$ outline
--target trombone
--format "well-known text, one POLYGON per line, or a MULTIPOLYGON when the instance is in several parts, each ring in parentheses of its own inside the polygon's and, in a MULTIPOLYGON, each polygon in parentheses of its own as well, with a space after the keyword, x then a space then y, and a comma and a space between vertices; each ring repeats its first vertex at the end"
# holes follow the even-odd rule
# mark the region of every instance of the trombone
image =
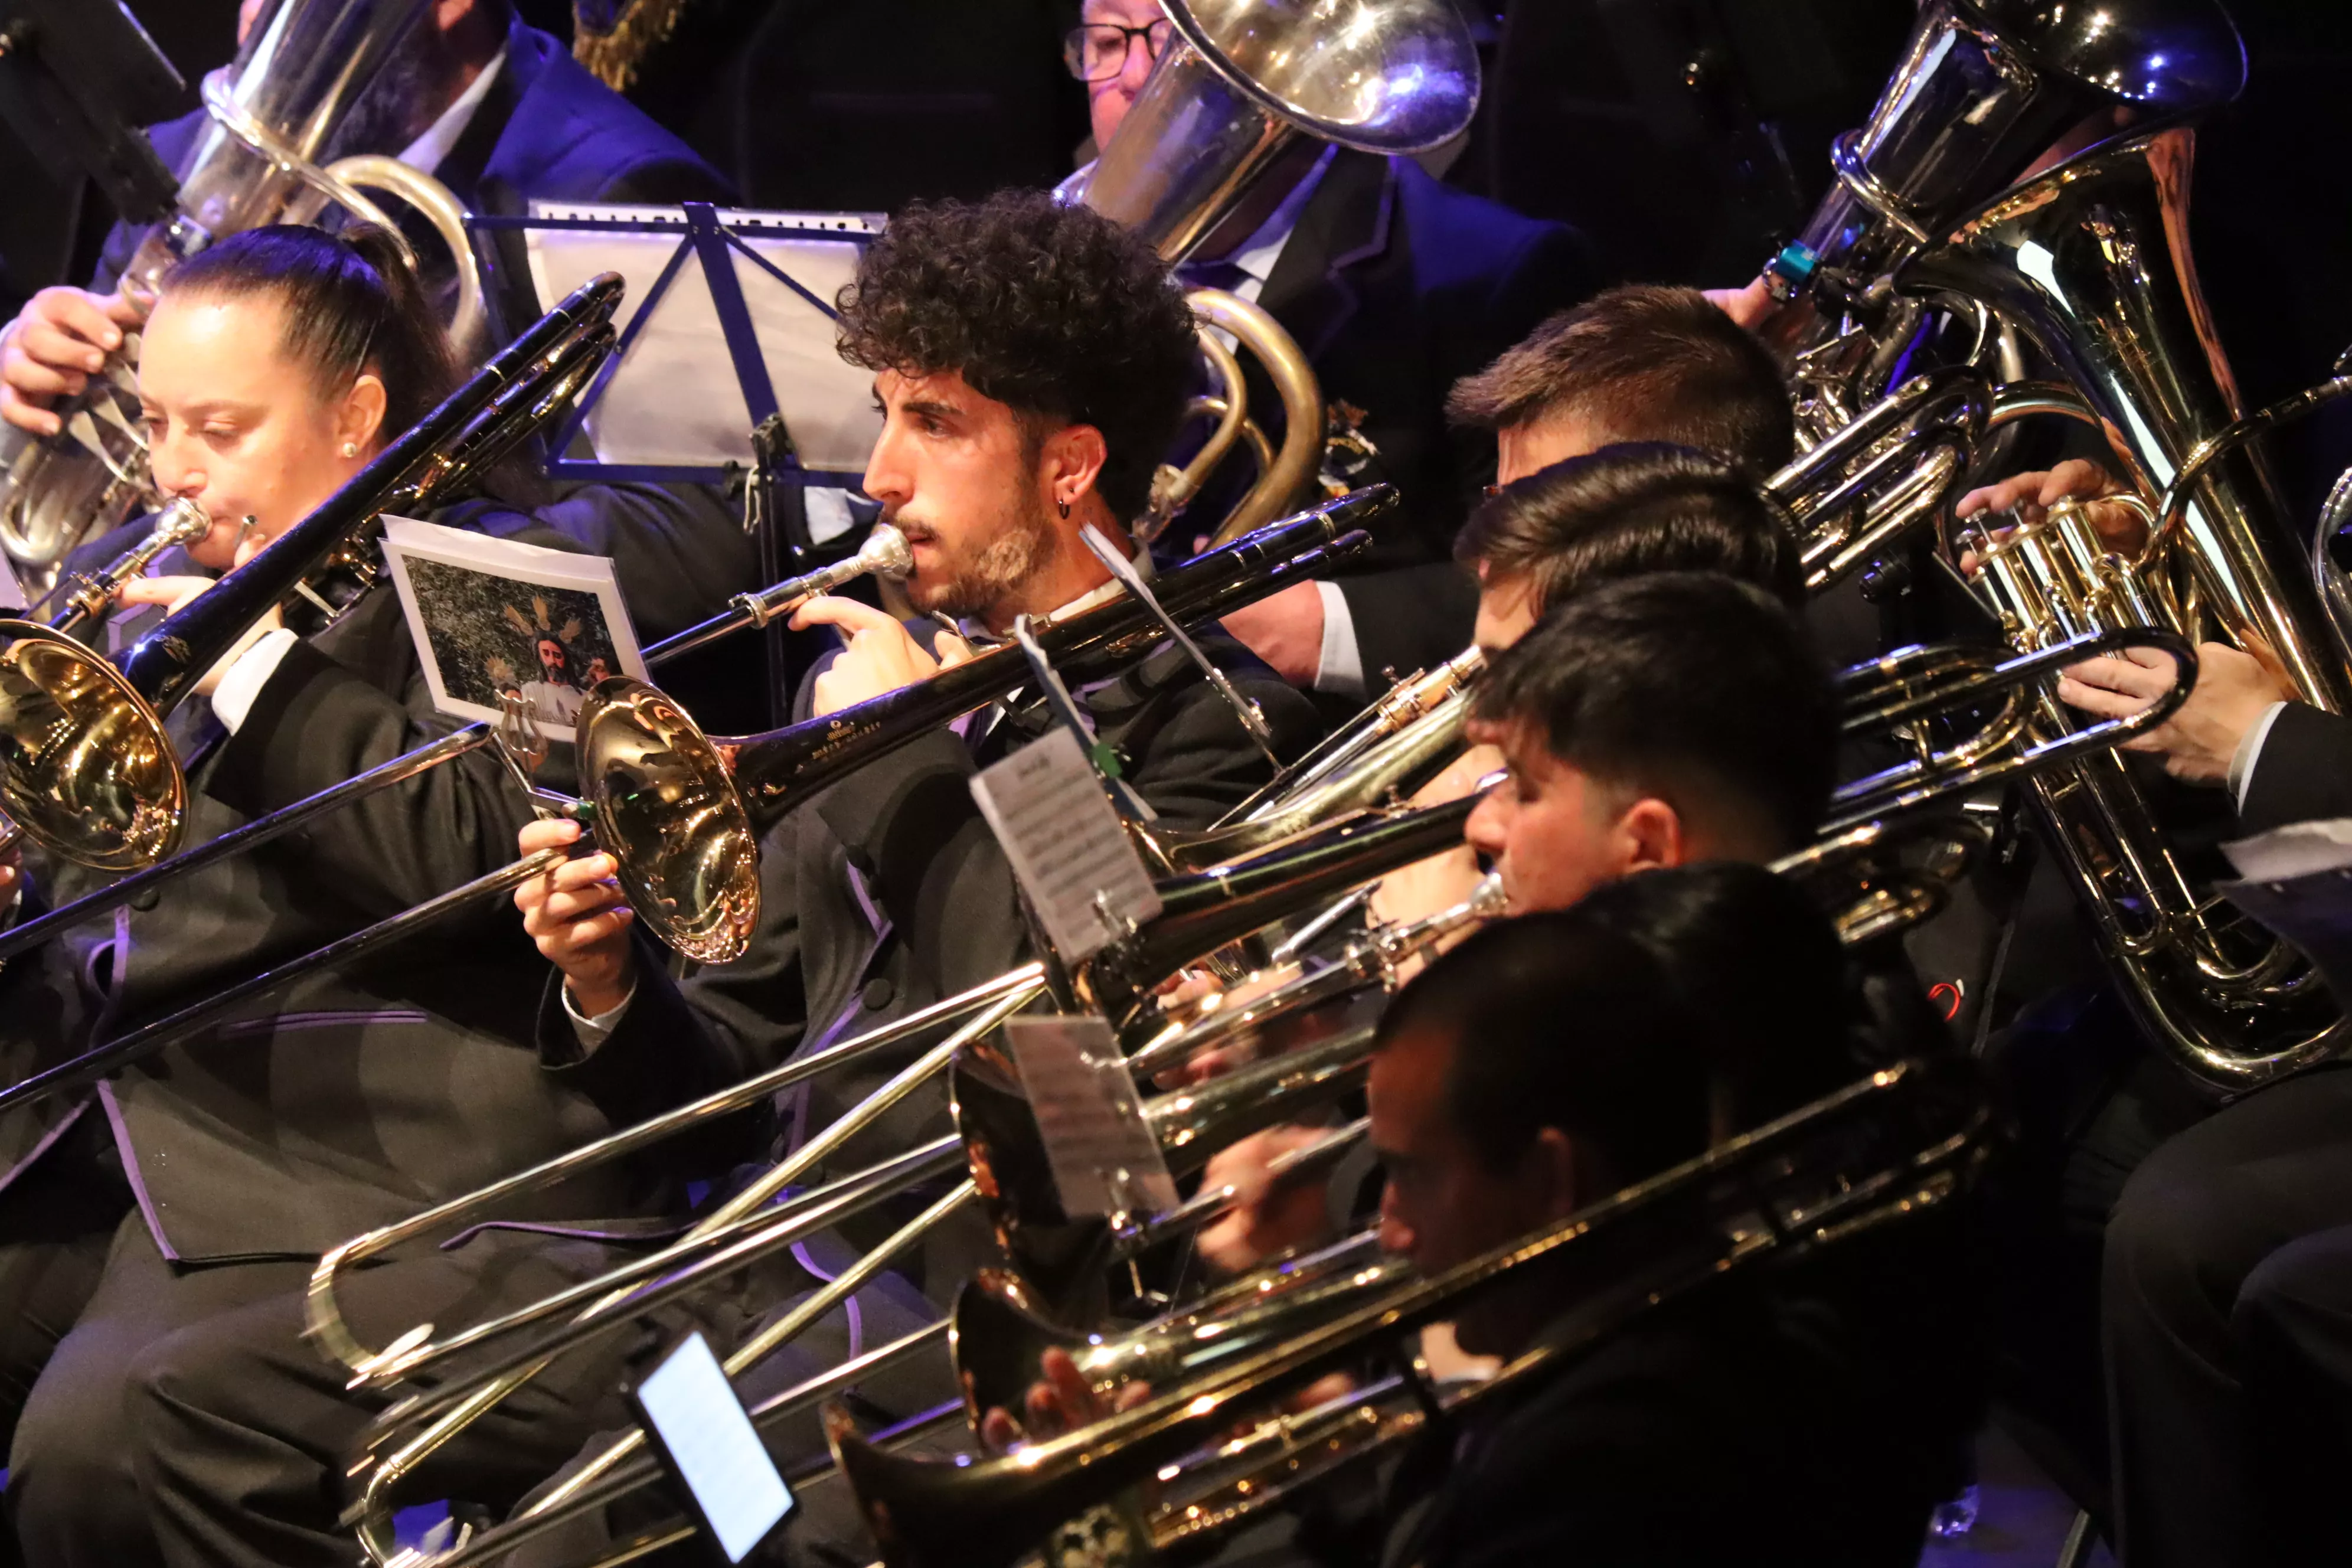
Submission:
MULTIPOLYGON (((939 1075, 1006 1018, 1049 993, 1046 964, 1024 965, 989 984, 408 1220, 347 1243, 320 1261, 306 1303, 309 1336, 354 1372, 353 1386, 374 1386, 597 1297, 581 1319, 423 1400, 396 1406, 382 1418, 388 1434, 421 1425, 424 1429, 376 1464, 351 1516, 373 1556, 385 1557, 393 1487, 433 1452, 572 1344, 733 1270, 819 1226, 937 1175, 942 1142, 831 1184, 785 1213, 761 1212, 769 1202, 920 1084, 939 1075), (388 1247, 625 1153, 960 1018, 961 1026, 663 1252, 435 1345, 428 1324, 377 1352, 357 1343, 342 1321, 334 1292, 341 1273, 388 1247), (658 1273, 666 1277, 653 1292, 639 1287, 658 1273)), ((1419 858, 1456 839, 1473 802, 1464 801, 1360 824, 1250 861, 1162 884, 1164 912, 1089 962, 1114 966, 1118 979, 1102 994, 1119 997, 1210 949, 1345 887, 1419 858)), ((728 1358, 730 1374, 768 1355, 833 1310, 944 1218, 991 1186, 977 1169, 853 1267, 728 1358)), ((1309 1052, 1274 1059, 1219 1088, 1211 1100, 1269 1118, 1312 1092, 1334 1092, 1358 1071, 1368 1037, 1358 1033, 1309 1052)), ((1210 1128, 1233 1125, 1196 1093, 1169 1097, 1160 1114, 1178 1147, 1200 1155, 1213 1146, 1210 1128)), ((534 1516, 590 1489, 643 1441, 634 1435, 611 1447, 534 1505, 534 1516)))
POLYGON ((69 607, 64 628, 24 620, 0 620, 0 845, 28 836, 55 854, 100 870, 134 870, 170 855, 184 831, 187 783, 163 729, 163 718, 270 608, 305 598, 314 575, 374 574, 357 561, 353 542, 388 510, 428 507, 493 464, 556 413, 600 368, 615 342, 610 321, 622 296, 622 279, 607 273, 577 289, 310 513, 213 589, 171 615, 127 652, 120 668, 68 635, 79 615, 69 607))
MULTIPOLYGON (((891 1457, 858 1436, 846 1411, 825 1412, 832 1451, 891 1568, 990 1568, 1016 1562, 1063 1526, 1134 1486, 1157 1484, 1175 1494, 1145 1521, 1144 1540, 1162 1542, 1197 1532, 1203 1510, 1180 1489, 1186 1476, 1217 1457, 1214 1444, 1240 1414, 1459 1312, 1474 1298, 1541 1268, 1574 1309, 1496 1377, 1449 1397, 1404 1372, 1405 1396, 1370 1425, 1373 1443, 1385 1447, 1526 1380, 1561 1369, 1572 1354, 1660 1305, 1773 1258, 1794 1259, 1947 1202, 1968 1186, 1990 1149, 1992 1118, 1966 1063, 1912 1061, 1895 1066, 1433 1279, 1398 1279, 1379 1268, 1220 1320, 1213 1355, 1135 1407, 1001 1458, 961 1464, 891 1457)), ((1245 1511, 1257 1488, 1220 1486, 1245 1511)), ((1276 1437, 1275 1470, 1290 1445, 1276 1437)))
MULTIPOLYGON (((1030 676, 1018 649, 995 649, 912 687, 773 732, 715 744, 662 692, 621 677, 602 683, 581 710, 577 743, 589 798, 578 801, 531 786, 518 756, 531 750, 514 714, 501 750, 536 803, 593 824, 649 930, 697 962, 721 962, 741 952, 757 914, 757 836, 752 824, 771 821, 808 794, 961 713, 1016 690, 1030 676)), ((569 857, 554 847, 520 859, 198 1001, 1 1090, 0 1110, 84 1085, 185 1036, 227 1008, 398 939, 456 910, 507 891, 569 857)), ((1355 524, 1393 505, 1393 490, 1380 486, 1313 510, 1173 568, 1163 578, 1162 600, 1185 617, 1219 616, 1369 542, 1355 524)), ((1038 633, 1074 674, 1107 669, 1156 644, 1159 626, 1141 606, 1124 599, 1080 612, 1038 633)), ((416 752, 327 793, 339 804, 382 775, 415 776, 416 752)), ((467 746, 461 732, 427 747, 441 761, 467 746)), ((288 809, 315 816, 316 801, 288 809)))
MULTIPOLYGON (((247 852, 342 806, 407 781, 489 744, 499 737, 499 725, 478 721, 403 753, 336 785, 121 879, 89 895, 0 933, 0 961, 37 945, 55 932, 127 903, 139 893, 225 858, 247 852)), ((811 596, 830 592, 859 575, 902 576, 912 565, 906 542, 896 527, 878 523, 853 557, 734 598, 729 610, 647 647, 644 658, 654 668, 743 628, 761 626, 790 614, 811 596)), ((128 555, 100 576, 120 581, 142 568, 123 571, 128 555)), ((77 603, 93 590, 77 586, 77 603)))

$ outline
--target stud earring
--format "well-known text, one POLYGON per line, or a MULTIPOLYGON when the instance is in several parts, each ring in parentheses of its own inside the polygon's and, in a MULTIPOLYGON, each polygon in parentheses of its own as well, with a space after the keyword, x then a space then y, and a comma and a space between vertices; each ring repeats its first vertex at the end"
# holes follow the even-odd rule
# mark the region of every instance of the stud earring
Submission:
POLYGON ((1057 504, 1057 510, 1061 519, 1066 520, 1069 517, 1070 513, 1069 502, 1066 500, 1058 500, 1057 504))
POLYGON ((346 441, 341 447, 341 455, 347 458, 355 458, 358 454, 357 443, 351 441, 346 441))

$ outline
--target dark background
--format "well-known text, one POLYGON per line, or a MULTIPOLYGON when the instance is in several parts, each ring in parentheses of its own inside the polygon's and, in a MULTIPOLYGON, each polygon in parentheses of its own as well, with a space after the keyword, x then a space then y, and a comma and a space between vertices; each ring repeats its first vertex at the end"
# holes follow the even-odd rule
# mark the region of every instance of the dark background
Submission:
MULTIPOLYGON (((1748 279, 1827 184, 1826 142, 1862 117, 1884 81, 1912 13, 1906 0, 1463 0, 1487 55, 1486 91, 1472 134, 1444 170, 1449 181, 1586 229, 1621 276, 1721 286, 1748 279)), ((1006 184, 1051 184, 1067 172, 1087 132, 1083 90, 1059 70, 1057 37, 1076 16, 1073 0, 690 0, 674 38, 647 60, 631 96, 734 178, 752 206, 887 211, 917 195, 976 195, 1006 184)), ((2251 87, 2203 132, 2192 220, 2206 289, 2249 400, 2264 402, 2325 375, 2352 331, 2352 16, 2340 0, 2228 0, 2250 48, 2251 87)), ((0 312, 11 313, 32 289, 85 276, 110 215, 78 177, 43 168, 0 126, 0 312)), ((232 54, 236 0, 131 0, 131 7, 192 86, 182 103, 157 106, 160 118, 194 108, 194 82, 232 54)), ((2314 500, 2330 468, 2352 458, 2352 412, 2298 432, 2283 453, 2298 497, 2314 500)), ((568 38, 569 0, 518 0, 528 19, 568 38)))

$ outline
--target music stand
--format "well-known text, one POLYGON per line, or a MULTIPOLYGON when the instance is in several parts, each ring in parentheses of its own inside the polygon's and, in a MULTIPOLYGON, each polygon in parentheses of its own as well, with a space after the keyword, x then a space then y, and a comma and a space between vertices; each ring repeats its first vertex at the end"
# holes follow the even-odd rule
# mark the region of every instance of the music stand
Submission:
POLYGON ((0 0, 0 115, 51 168, 78 164, 99 184, 124 222, 136 226, 158 221, 171 214, 178 193, 177 181, 139 130, 159 102, 171 102, 186 90, 183 79, 120 0, 0 0))
MULTIPOLYGON (((872 405, 869 374, 844 363, 835 351, 834 298, 880 226, 866 215, 760 212, 693 202, 673 206, 535 202, 528 217, 468 216, 476 232, 520 231, 531 285, 541 308, 599 272, 618 271, 627 281, 616 351, 547 442, 549 476, 558 479, 721 484, 748 470, 745 524, 755 539, 763 582, 782 578, 787 542, 794 572, 814 549, 803 528, 787 542, 777 540, 777 487, 856 489, 881 421, 872 405)), ((780 695, 785 662, 782 623, 765 628, 772 700, 780 695)))

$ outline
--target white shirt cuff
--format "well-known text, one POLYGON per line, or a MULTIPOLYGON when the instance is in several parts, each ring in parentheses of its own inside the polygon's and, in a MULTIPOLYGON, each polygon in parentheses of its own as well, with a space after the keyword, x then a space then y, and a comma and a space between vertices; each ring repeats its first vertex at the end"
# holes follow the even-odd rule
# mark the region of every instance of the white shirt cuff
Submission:
POLYGON ((1318 581, 1314 584, 1323 607, 1323 627, 1318 669, 1313 683, 1316 689, 1350 696, 1364 696, 1366 684, 1350 609, 1344 595, 1337 584, 1318 581))
POLYGON ((635 987, 634 982, 622 1000, 611 1009, 593 1016, 583 1015, 577 1007, 567 981, 559 987, 563 1009, 572 1025, 583 1056, 591 1054, 603 1044, 618 1026, 634 998, 635 987))
POLYGON ((2228 787, 2237 809, 2242 811, 2261 751, 2275 721, 2287 705, 2284 700, 2271 705, 2244 733, 2231 757, 2227 774, 2228 787))
POLYGON ((237 658, 221 677, 211 698, 214 715, 231 734, 237 732, 249 714, 251 707, 285 655, 297 640, 294 631, 280 626, 263 635, 237 658))

